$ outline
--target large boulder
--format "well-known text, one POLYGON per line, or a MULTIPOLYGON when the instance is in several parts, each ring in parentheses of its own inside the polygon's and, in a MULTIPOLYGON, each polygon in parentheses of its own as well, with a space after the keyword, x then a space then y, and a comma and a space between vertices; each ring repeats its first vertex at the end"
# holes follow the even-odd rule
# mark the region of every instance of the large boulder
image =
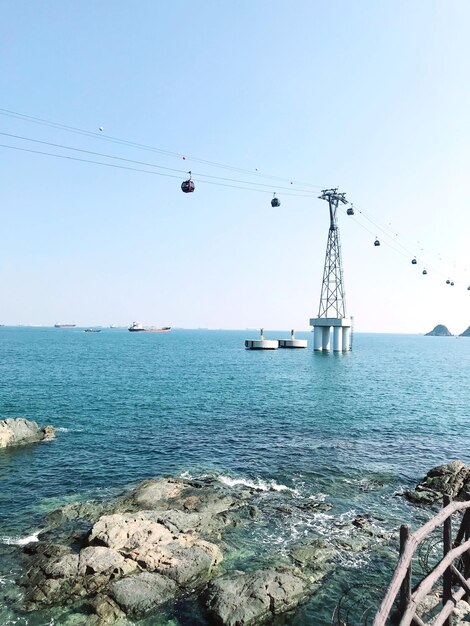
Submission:
POLYGON ((107 515, 103 516, 94 524, 89 537, 89 543, 103 546, 117 550, 131 551, 149 545, 170 543, 173 539, 172 533, 163 525, 157 522, 152 519, 152 512, 142 512, 137 514, 131 513, 107 515))
POLYGON ((108 593, 111 597, 127 615, 135 617, 144 616, 159 606, 174 598, 178 591, 178 588, 175 582, 158 573, 143 572, 138 574, 125 577, 112 583, 109 587, 108 593))
POLYGON ((228 574, 217 579, 210 584, 208 588, 206 606, 215 619, 224 626, 253 626, 261 623, 276 615, 295 608, 309 593, 309 586, 306 579, 291 568, 269 568, 248 573, 236 572, 228 574))
POLYGON ((441 502, 444 494, 448 495, 453 499, 464 499, 466 490, 470 488, 470 468, 458 459, 449 463, 431 469, 428 473, 418 484, 414 490, 405 492, 406 497, 413 502, 423 504, 428 504, 436 502, 441 502))
POLYGON ((0 448, 23 445, 37 442, 55 437, 55 432, 52 426, 39 427, 36 422, 27 420, 24 418, 8 418, 10 419, 0 420, 0 448))
POLYGON ((200 539, 191 539, 186 543, 182 537, 179 541, 174 541, 168 544, 135 550, 132 554, 132 558, 143 568, 149 571, 158 572, 165 575, 174 580, 181 586, 197 586, 209 577, 214 567, 222 561, 222 553, 216 545, 200 539))

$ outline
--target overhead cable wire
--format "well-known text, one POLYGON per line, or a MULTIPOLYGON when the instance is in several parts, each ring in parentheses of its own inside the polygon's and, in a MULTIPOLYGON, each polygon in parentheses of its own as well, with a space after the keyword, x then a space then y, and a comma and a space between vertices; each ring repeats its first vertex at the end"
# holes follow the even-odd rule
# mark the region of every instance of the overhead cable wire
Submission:
MULTIPOLYGON (((184 175, 188 173, 186 170, 171 168, 155 164, 117 156, 79 148, 72 147, 67 145, 54 143, 9 133, 0 132, 0 135, 7 137, 49 146, 102 157, 156 168, 174 172, 178 172, 184 175)), ((244 181, 211 175, 192 171, 192 175, 196 177, 201 177, 208 178, 236 183, 260 186, 269 188, 272 193, 272 185, 250 181, 244 181)), ((276 190, 280 189, 288 191, 294 191, 308 194, 317 193, 312 191, 308 190, 277 186, 276 190)))
MULTIPOLYGON (((14 146, 4 144, 0 144, 0 148, 12 149, 12 150, 52 157, 73 161, 98 165, 119 169, 173 178, 181 179, 181 177, 174 174, 160 172, 127 166, 81 158, 68 155, 53 153, 14 146)), ((205 180, 200 180, 197 182, 219 186, 257 192, 267 194, 272 192, 264 189, 245 187, 220 182, 205 180)), ((304 194, 289 192, 282 195, 298 197, 311 197, 304 194)))
MULTIPOLYGON (((391 241, 385 241, 384 245, 403 257, 409 260, 413 255, 401 245, 402 250, 395 245, 396 241, 392 238, 391 241)), ((429 263, 424 259, 420 263, 424 269, 431 271, 433 275, 437 275, 443 278, 450 279, 448 273, 444 273, 441 268, 436 268, 433 263, 429 263)), ((354 216, 353 218, 354 222, 369 233, 374 235, 374 232, 354 216)), ((462 283, 465 284, 465 278, 463 275, 459 277, 462 279, 462 283)), ((357 212, 363 216, 365 215, 362 210, 357 212)), ((347 213, 343 208, 341 212, 347 213)), ((357 208, 355 204, 353 208, 357 208)))
MULTIPOLYGON (((386 236, 390 238, 413 258, 418 257, 422 259, 427 255, 416 254, 416 250, 412 251, 407 246, 411 245, 411 242, 408 242, 406 247, 401 241, 404 237, 390 229, 381 226, 375 222, 368 216, 364 210, 359 207, 358 212, 386 236)), ((437 263, 441 265, 445 264, 450 271, 451 275, 456 269, 450 269, 452 263, 443 259, 438 254, 428 250, 427 252, 435 258, 437 263)), ((431 267, 431 263, 426 263, 427 267, 431 267)), ((424 248, 421 247, 421 252, 425 252, 424 248)))
POLYGON ((308 182, 294 181, 293 179, 281 177, 244 168, 237 167, 211 160, 203 159, 178 152, 171 151, 140 143, 72 126, 48 120, 38 117, 19 113, 8 109, 0 108, 0 114, 6 116, 74 133, 100 140, 129 146, 135 148, 155 152, 163 155, 183 159, 187 159, 199 163, 213 167, 229 170, 277 181, 293 183, 319 190, 323 187, 308 182))

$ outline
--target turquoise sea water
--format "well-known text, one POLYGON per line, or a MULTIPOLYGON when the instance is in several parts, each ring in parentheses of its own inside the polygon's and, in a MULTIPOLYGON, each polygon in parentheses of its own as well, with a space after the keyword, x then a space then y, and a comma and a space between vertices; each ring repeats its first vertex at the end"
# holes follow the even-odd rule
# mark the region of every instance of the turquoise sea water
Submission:
MULTIPOLYGON (((175 330, 168 334, 132 333, 118 329, 104 329, 100 334, 84 333, 77 329, 0 328, 0 419, 20 416, 57 427, 57 438, 49 443, 0 451, 0 625, 61 624, 54 611, 22 615, 15 606, 19 592, 13 581, 22 570, 18 543, 44 527, 44 514, 64 503, 79 498, 111 495, 132 482, 152 476, 172 475, 199 476, 209 474, 228 484, 239 481, 257 485, 263 498, 325 499, 334 505, 327 515, 274 520, 249 539, 245 553, 233 556, 236 567, 262 560, 270 550, 282 551, 301 536, 338 534, 357 514, 371 513, 390 531, 402 521, 420 522, 424 514, 395 495, 414 483, 434 465, 458 458, 470 463, 469 406, 470 338, 355 334, 353 352, 341 355, 315 353, 311 350, 253 352, 244 350, 244 338, 256 338, 256 332, 175 330)), ((371 571, 382 577, 383 563, 360 557, 342 563, 342 574, 332 578, 330 591, 339 597, 347 579, 366 580, 371 571)), ((335 603, 320 594, 282 624, 329 624, 335 603)), ((141 624, 207 624, 190 602, 174 612, 141 624)), ((266 336, 288 336, 281 332, 266 336)))

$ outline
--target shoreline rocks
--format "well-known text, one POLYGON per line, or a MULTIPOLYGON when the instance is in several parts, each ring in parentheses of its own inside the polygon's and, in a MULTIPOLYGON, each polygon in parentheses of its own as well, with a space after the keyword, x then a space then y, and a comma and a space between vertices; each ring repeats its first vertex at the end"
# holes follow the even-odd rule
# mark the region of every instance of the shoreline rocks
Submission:
MULTIPOLYGON (((309 499, 288 493, 273 493, 273 499, 266 499, 263 492, 244 486, 226 486, 214 477, 200 480, 164 478, 143 481, 114 499, 101 502, 93 501, 68 504, 47 516, 50 528, 39 536, 40 541, 23 547, 23 552, 28 560, 28 570, 18 582, 24 589, 23 609, 37 610, 43 607, 72 605, 72 611, 87 612, 87 626, 116 626, 129 620, 142 618, 156 611, 168 611, 189 598, 221 626, 255 626, 295 608, 315 593, 321 580, 336 567, 347 554, 364 551, 383 539, 373 532, 373 519, 345 520, 335 527, 339 534, 327 540, 312 533, 292 542, 285 551, 274 550, 249 562, 248 571, 239 572, 240 562, 233 559, 234 553, 247 549, 239 538, 258 532, 260 527, 270 523, 274 511, 280 510, 283 517, 309 520, 319 512, 304 508, 309 499)), ((332 506, 324 503, 326 511, 332 506)))
POLYGON ((309 595, 309 580, 293 568, 269 568, 248 573, 234 572, 221 577, 210 583, 207 591, 206 606, 209 612, 217 621, 225 626, 250 626, 261 623, 270 617, 293 609, 309 595))
POLYGON ((466 490, 470 490, 470 467, 466 466, 461 460, 455 460, 450 463, 438 466, 430 470, 427 474, 418 484, 414 490, 404 492, 407 499, 418 504, 431 504, 437 502, 442 502, 442 498, 445 493, 453 499, 464 499, 466 490))
POLYGON ((25 445, 55 438, 55 429, 49 425, 41 427, 34 421, 30 421, 24 418, 9 418, 4 420, 0 420, 0 448, 12 447, 16 446, 25 445))

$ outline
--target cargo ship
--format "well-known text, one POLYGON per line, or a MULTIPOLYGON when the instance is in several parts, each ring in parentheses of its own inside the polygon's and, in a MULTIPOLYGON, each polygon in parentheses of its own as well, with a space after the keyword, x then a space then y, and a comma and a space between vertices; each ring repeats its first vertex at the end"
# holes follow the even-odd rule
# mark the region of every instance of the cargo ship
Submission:
POLYGON ((158 328, 152 327, 146 327, 142 325, 143 324, 137 322, 133 322, 131 326, 127 329, 131 332, 170 332, 172 327, 166 326, 158 328))
POLYGON ((56 323, 54 326, 54 328, 74 328, 77 326, 74 324, 62 324, 56 323))

